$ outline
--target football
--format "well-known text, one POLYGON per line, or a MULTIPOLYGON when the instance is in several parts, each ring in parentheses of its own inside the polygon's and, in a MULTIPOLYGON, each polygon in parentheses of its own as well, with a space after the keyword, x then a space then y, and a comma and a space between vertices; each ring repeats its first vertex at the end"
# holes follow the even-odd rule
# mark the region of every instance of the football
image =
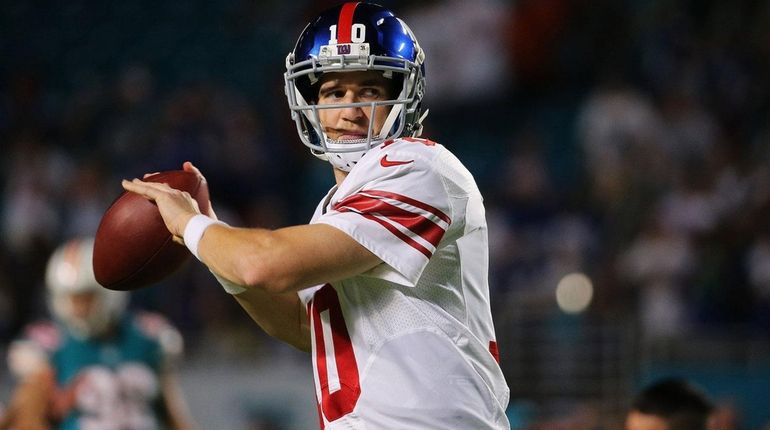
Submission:
MULTIPOLYGON (((157 206, 152 202, 137 194, 125 191, 108 208, 102 218, 95 236, 93 259, 93 267, 96 281, 105 288, 124 291, 142 288, 162 280, 174 272, 192 255, 184 246, 174 242, 164 223, 157 206)), ((164 183, 173 188, 188 192, 202 207, 208 199, 208 190, 194 173, 178 170, 157 173, 142 179, 146 181, 164 183)))

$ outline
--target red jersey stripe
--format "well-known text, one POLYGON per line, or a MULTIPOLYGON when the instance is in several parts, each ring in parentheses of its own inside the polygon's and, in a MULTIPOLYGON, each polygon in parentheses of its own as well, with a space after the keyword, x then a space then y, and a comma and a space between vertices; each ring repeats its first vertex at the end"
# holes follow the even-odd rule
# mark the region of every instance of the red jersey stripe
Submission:
POLYGON ((426 248, 421 244, 402 232, 397 228, 391 224, 373 215, 366 213, 362 213, 350 207, 341 207, 336 210, 343 212, 354 212, 359 214, 365 218, 376 222, 385 228, 404 242, 423 254, 428 258, 432 257, 432 252, 426 248))
POLYGON ((437 247, 445 232, 443 228, 424 216, 414 213, 381 200, 372 197, 356 194, 345 199, 336 206, 335 209, 348 208, 360 213, 375 214, 382 216, 405 227, 425 240, 435 247, 437 247))
POLYGON ((500 362, 498 346, 496 341, 492 340, 490 341, 489 342, 489 350, 491 354, 498 363, 500 362))
POLYGON ((440 219, 448 224, 451 224, 451 220, 449 216, 444 213, 440 210, 434 207, 422 202, 400 194, 385 191, 375 190, 363 190, 358 194, 368 194, 374 196, 387 198, 411 205, 424 210, 436 216, 440 219))
POLYGON ((357 2, 348 2, 343 5, 338 20, 337 30, 338 34, 337 39, 337 43, 351 43, 351 37, 354 13, 356 8, 359 3, 357 2))
POLYGON ((419 243, 414 240, 399 230, 394 226, 385 221, 380 219, 375 216, 370 214, 362 213, 361 215, 366 218, 378 223, 384 227, 397 237, 415 249, 420 252, 428 258, 432 257, 432 252, 419 243))

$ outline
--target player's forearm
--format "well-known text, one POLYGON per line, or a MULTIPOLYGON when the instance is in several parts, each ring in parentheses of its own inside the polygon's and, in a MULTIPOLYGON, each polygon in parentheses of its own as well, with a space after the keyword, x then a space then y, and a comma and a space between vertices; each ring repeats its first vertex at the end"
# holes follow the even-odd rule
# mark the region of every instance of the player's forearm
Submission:
POLYGON ((250 289, 257 289, 273 294, 295 292, 308 287, 330 283, 360 274, 383 262, 378 257, 341 230, 325 224, 312 224, 284 228, 276 230, 233 228, 214 224, 206 230, 198 244, 198 253, 203 262, 214 272, 232 282, 250 289))
POLYGON ((234 228, 213 224, 204 233, 198 244, 198 253, 203 262, 213 271, 227 280, 250 289, 257 289, 273 294, 295 292, 308 287, 332 282, 362 273, 381 263, 381 260, 345 233, 333 227, 322 224, 295 226, 275 230, 234 228))
POLYGON ((268 334, 291 345, 300 350, 309 352, 311 347, 309 326, 307 320, 307 315, 299 298, 296 293, 276 294, 271 294, 258 290, 248 290, 234 297, 255 322, 268 334))
POLYGON ((302 288, 298 285, 299 279, 290 272, 287 254, 291 252, 276 236, 274 230, 235 228, 217 225, 213 225, 206 230, 198 245, 198 252, 201 259, 213 272, 233 283, 248 289, 255 289, 274 294, 296 291, 302 288))

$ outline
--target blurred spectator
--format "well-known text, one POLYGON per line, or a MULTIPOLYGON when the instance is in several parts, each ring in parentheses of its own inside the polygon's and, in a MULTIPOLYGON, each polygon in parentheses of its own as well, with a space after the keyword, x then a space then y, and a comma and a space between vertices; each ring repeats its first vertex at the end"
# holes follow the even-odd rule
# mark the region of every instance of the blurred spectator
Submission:
POLYGON ((501 167, 495 183, 507 185, 494 190, 491 198, 496 200, 492 206, 490 219, 496 224, 496 234, 490 236, 490 248, 496 251, 492 256, 495 264, 492 268, 492 276, 498 278, 497 287, 503 291, 516 289, 528 291, 535 294, 547 293, 543 286, 547 285, 546 272, 549 268, 549 257, 545 238, 549 231, 549 225, 557 214, 556 199, 538 135, 534 130, 528 129, 518 133, 510 141, 508 151, 500 161, 501 167))
POLYGON ((704 175, 703 171, 708 167, 702 163, 689 163, 680 167, 677 180, 671 184, 671 188, 661 196, 659 210, 662 223, 666 229, 678 232, 687 237, 695 237, 707 234, 715 229, 720 219, 720 215, 716 200, 713 195, 713 184, 714 178, 709 175, 704 175))
POLYGON ((62 183, 59 179, 71 166, 69 158, 57 148, 42 140, 39 135, 25 134, 16 137, 7 148, 8 166, 5 172, 5 187, 3 195, 2 232, 7 247, 16 255, 25 255, 32 251, 36 242, 55 239, 61 226, 61 222, 56 204, 57 198, 61 190, 62 183))
POLYGON ((497 0, 479 0, 472 2, 460 0, 421 2, 404 13, 406 20, 420 24, 413 30, 423 49, 428 53, 426 61, 432 69, 442 73, 427 72, 431 77, 426 94, 426 103, 433 111, 464 104, 479 104, 488 99, 499 97, 510 83, 506 50, 501 50, 505 20, 510 7, 509 3, 497 0))
POLYGON ((675 337, 685 332, 689 316, 688 301, 685 296, 685 286, 696 264, 695 256, 688 238, 675 229, 666 228, 658 216, 653 214, 637 238, 620 254, 618 262, 618 275, 622 281, 626 282, 635 290, 628 293, 638 295, 638 306, 637 313, 643 335, 652 338, 662 338, 675 337))
POLYGON ((585 156, 585 167, 590 183, 591 195, 599 205, 615 206, 630 193, 637 193, 644 184, 635 182, 646 181, 658 189, 669 175, 670 162, 663 146, 664 128, 659 114, 647 96, 627 84, 609 81, 593 91, 583 103, 576 118, 578 139, 585 156))
POLYGON ((755 306, 755 321, 760 328, 764 329, 770 326, 770 232, 763 229, 754 240, 749 250, 746 259, 746 270, 748 274, 748 280, 756 301, 755 306))
POLYGON ((63 237, 73 237, 93 235, 96 231, 103 215, 113 196, 109 191, 111 183, 108 176, 101 165, 94 161, 89 160, 81 162, 79 166, 61 179, 64 185, 60 204, 62 207, 60 217, 62 221, 59 234, 63 237))
POLYGON ((154 138, 159 122, 155 79, 149 67, 139 64, 133 64, 122 69, 113 86, 103 97, 103 116, 98 124, 92 123, 85 126, 97 129, 98 136, 93 136, 98 144, 99 156, 105 160, 110 168, 110 178, 118 179, 136 172, 143 172, 148 162, 145 155, 153 151, 154 138))
POLYGON ((508 40, 514 79, 525 89, 531 86, 541 86, 545 83, 551 83, 555 76, 559 74, 558 65, 558 54, 568 25, 567 21, 571 12, 569 2, 561 0, 526 0, 517 2, 512 9, 511 18, 505 28, 504 33, 508 40))
POLYGON ((625 430, 708 430, 709 417, 714 408, 712 403, 705 394, 688 382, 680 379, 671 378, 658 381, 644 388, 635 398, 626 417, 625 430))

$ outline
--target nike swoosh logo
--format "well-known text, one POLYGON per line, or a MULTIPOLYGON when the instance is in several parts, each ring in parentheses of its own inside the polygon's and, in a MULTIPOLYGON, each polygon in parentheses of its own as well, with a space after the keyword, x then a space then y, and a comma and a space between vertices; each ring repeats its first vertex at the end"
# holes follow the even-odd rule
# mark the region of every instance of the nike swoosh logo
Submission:
POLYGON ((401 165, 409 164, 414 162, 414 160, 402 161, 392 160, 388 160, 387 158, 387 154, 380 159, 380 162, 381 166, 386 167, 391 167, 401 165))

